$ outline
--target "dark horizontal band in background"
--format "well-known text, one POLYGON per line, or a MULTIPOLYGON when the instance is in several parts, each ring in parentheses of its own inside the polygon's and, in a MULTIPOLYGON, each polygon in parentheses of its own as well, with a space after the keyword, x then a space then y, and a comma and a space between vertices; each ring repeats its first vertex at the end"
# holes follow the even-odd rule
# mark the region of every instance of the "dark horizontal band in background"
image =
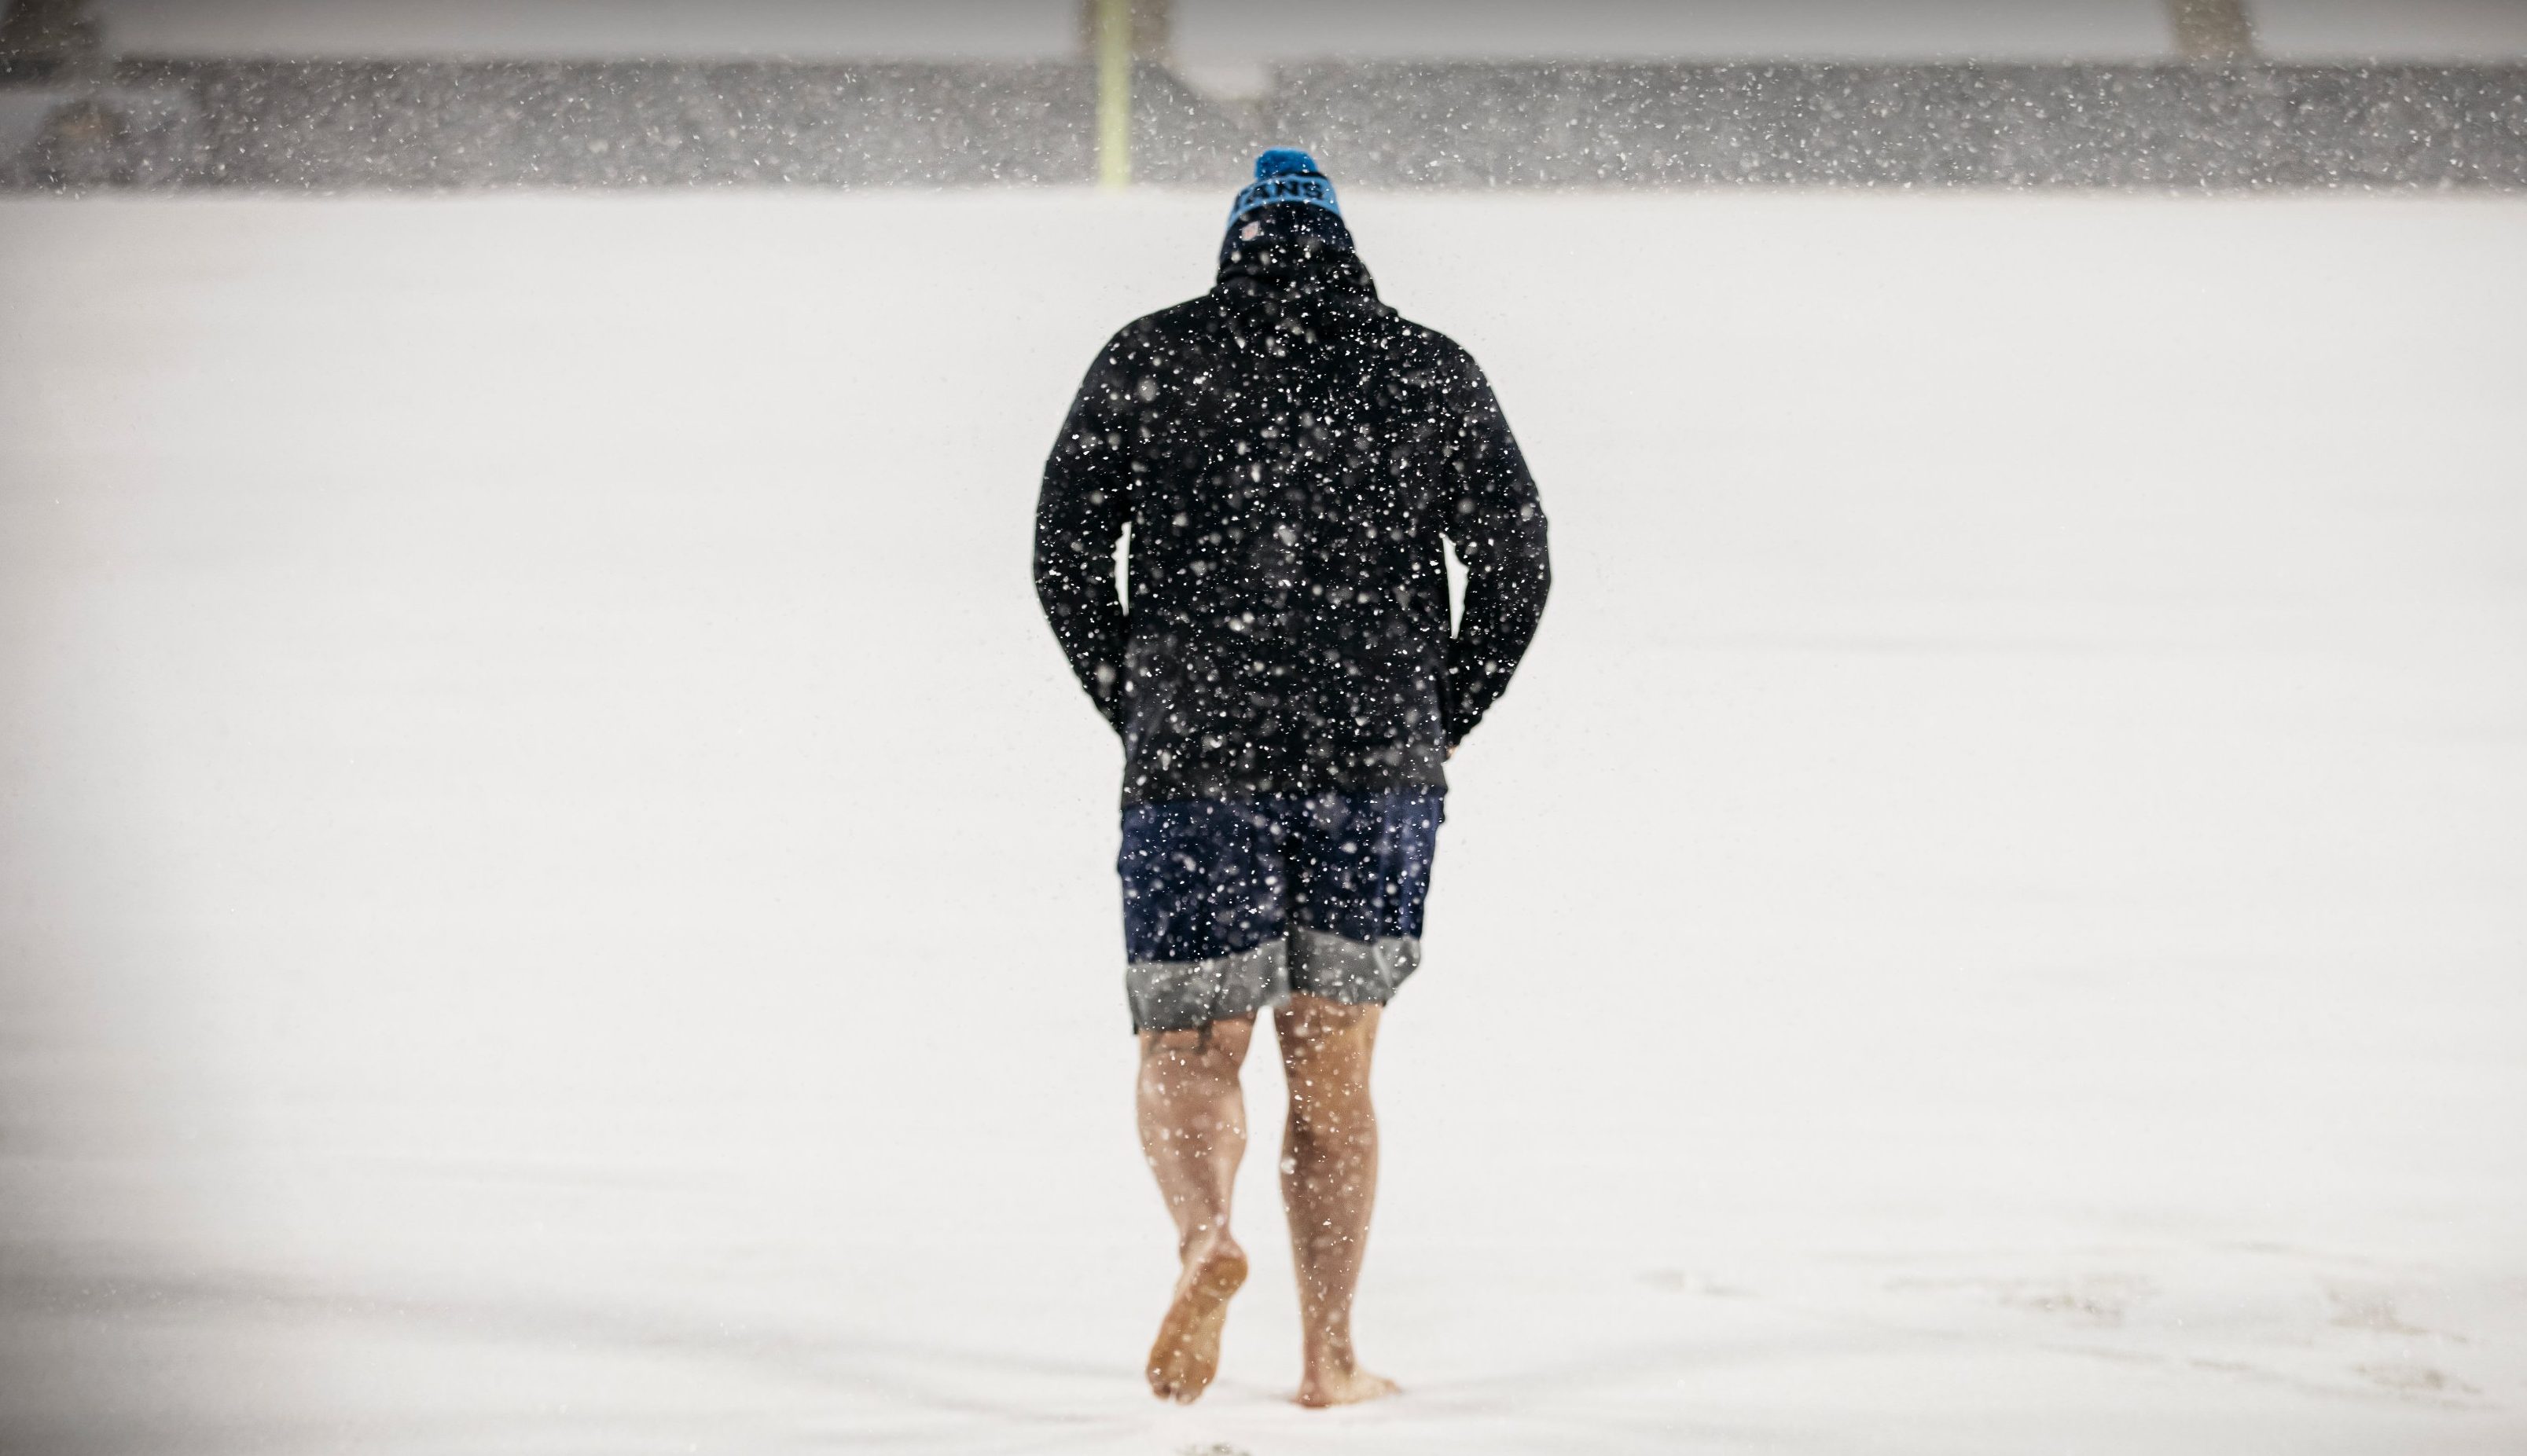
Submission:
MULTIPOLYGON (((1156 65, 1135 75, 1134 176, 1147 183, 1232 186, 1264 144, 1308 146, 1343 184, 1482 187, 1704 186, 2251 189, 2527 189, 2527 66, 1811 64, 1327 64, 1281 68, 1262 97, 1234 102, 1205 96, 1156 65)), ((0 188, 231 187, 291 190, 1084 184, 1097 177, 1095 72, 1085 63, 942 64, 125 61, 84 86, 54 79, 0 84, 0 188)))

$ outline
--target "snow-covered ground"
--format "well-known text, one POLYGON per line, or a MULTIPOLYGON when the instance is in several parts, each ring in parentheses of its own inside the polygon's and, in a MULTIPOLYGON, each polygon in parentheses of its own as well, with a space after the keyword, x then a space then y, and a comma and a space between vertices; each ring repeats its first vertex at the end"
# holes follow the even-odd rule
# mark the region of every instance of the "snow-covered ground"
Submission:
POLYGON ((1243 1232, 1260 1259, 1210 1400, 1160 1409, 1135 1372, 1170 1278, 1167 1228, 1132 1145, 1112 853, 1115 753, 1037 618, 1026 570, 1035 473, 1078 375, 1110 326, 1204 286, 1221 196, 1002 194, 444 200, 131 199, 0 203, 0 1447, 32 1451, 1797 1452, 2492 1452, 2527 1445, 2527 205, 2505 201, 1362 195, 1347 200, 1390 301, 1464 339, 1490 368, 1554 513, 1558 591, 1528 668, 1459 762, 1423 970, 1390 1018, 1379 1076, 1389 1157, 1360 1332, 1404 1398, 1330 1415, 1290 1409, 1296 1328, 1271 1183, 1276 1074, 1258 1057, 1243 1232))

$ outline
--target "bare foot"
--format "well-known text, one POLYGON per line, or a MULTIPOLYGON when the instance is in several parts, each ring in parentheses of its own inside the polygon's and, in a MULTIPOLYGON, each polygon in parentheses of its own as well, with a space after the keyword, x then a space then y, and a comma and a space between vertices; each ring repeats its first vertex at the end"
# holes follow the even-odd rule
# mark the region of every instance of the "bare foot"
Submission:
POLYGON ((1364 1402, 1399 1393, 1400 1387, 1389 1379, 1353 1368, 1341 1369, 1308 1370, 1293 1400, 1303 1407, 1323 1408, 1364 1402))
POLYGON ((1146 1373, 1153 1392, 1160 1398, 1188 1404, 1200 1398, 1216 1374, 1228 1301, 1247 1279, 1247 1257, 1233 1240, 1224 1235, 1190 1254, 1147 1361, 1146 1373))

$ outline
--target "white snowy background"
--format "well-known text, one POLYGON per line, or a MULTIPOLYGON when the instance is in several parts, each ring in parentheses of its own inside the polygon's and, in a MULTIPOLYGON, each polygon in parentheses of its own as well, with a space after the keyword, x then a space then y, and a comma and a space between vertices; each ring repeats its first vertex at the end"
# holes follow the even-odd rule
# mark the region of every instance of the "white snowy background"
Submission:
POLYGON ((1423 970, 1394 1007, 1378 1071, 1389 1160, 1359 1325, 1366 1354, 1409 1393, 1351 1412, 1295 1411, 1296 1327, 1272 1186, 1277 1074, 1257 1056, 1241 1231, 1259 1259, 1209 1400, 1160 1409, 1136 1373, 1172 1271, 1167 1226, 1133 1146, 1112 856, 1116 753, 1038 618, 1026 570, 1035 477, 1077 377, 1112 326, 1206 286, 1220 196, 1037 194, 0 202, 0 1446, 41 1452, 1080 1451, 2501 1452, 2527 1443, 2527 204, 2501 200, 1347 195, 1386 297, 1478 354, 1528 448, 1555 525, 1557 594, 1518 683, 1458 760, 1423 970))

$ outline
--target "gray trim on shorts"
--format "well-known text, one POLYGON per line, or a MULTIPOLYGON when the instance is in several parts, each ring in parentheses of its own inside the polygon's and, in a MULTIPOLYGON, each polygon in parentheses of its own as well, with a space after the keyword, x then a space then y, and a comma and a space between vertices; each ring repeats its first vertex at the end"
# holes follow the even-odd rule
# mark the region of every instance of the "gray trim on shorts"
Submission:
POLYGON ((1216 1020, 1241 1018, 1285 1003, 1291 994, 1289 941, 1277 939, 1243 952, 1196 961, 1130 963, 1126 973, 1126 987, 1135 1031, 1194 1030, 1216 1020))
POLYGON ((1384 1005, 1419 965, 1418 937, 1383 937, 1367 943, 1301 927, 1292 929, 1289 937, 1226 956, 1184 962, 1133 962, 1127 967, 1126 987, 1135 1031, 1193 1030, 1217 1020, 1242 1018, 1285 1004, 1294 991, 1354 1005, 1384 1005))
POLYGON ((1366 943, 1303 927, 1293 927, 1290 943, 1292 948, 1289 980, 1295 991, 1350 1004, 1385 1004, 1418 967, 1420 953, 1418 937, 1384 937, 1366 943))

